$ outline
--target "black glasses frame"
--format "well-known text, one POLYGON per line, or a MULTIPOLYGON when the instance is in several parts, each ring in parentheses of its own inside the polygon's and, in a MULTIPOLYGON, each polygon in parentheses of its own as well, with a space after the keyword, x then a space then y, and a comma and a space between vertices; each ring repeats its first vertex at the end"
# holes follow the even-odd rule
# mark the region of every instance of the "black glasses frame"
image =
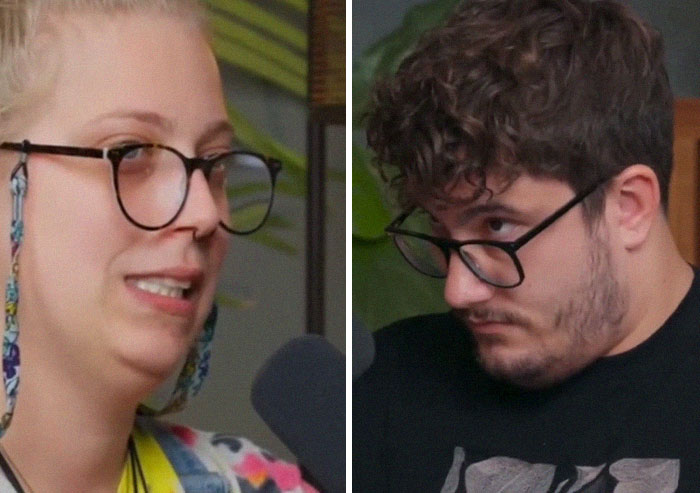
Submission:
MULTIPOLYGON (((183 210, 189 193, 190 181, 191 176, 195 170, 201 169, 207 180, 216 162, 234 155, 245 155, 257 158, 264 162, 270 175, 271 183, 271 193, 267 211, 262 221, 256 228, 245 231, 237 231, 230 228, 220 219, 219 225, 229 233, 239 235, 247 235, 253 233, 262 227, 270 214, 274 198, 274 193, 277 176, 282 167, 280 160, 256 153, 244 151, 231 151, 208 158, 189 158, 176 149, 159 144, 147 143, 130 144, 109 148, 96 148, 34 144, 26 140, 21 143, 7 142, 0 144, 0 149, 19 152, 26 155, 34 153, 103 159, 108 160, 112 166, 113 181, 118 203, 122 212, 131 223, 144 230, 153 231, 167 227, 175 221, 183 210), (175 215, 164 224, 157 226, 150 226, 139 223, 129 215, 122 201, 119 190, 118 169, 125 156, 134 150, 155 148, 167 150, 177 155, 182 161, 186 171, 186 186, 182 201, 175 215)), ((26 160, 22 159, 12 172, 12 178, 21 168, 28 177, 26 160)))
POLYGON ((445 256, 446 262, 449 263, 450 251, 454 250, 465 265, 481 282, 500 288, 514 288, 522 284, 525 276, 523 268, 516 254, 518 250, 574 207, 583 201, 608 179, 604 178, 597 181, 582 191, 537 225, 513 241, 509 242, 486 240, 474 240, 458 241, 447 238, 442 238, 400 228, 401 225, 414 209, 402 213, 385 228, 385 232, 392 237, 397 248, 406 261, 413 267, 424 275, 435 278, 445 278, 447 275, 436 275, 428 273, 420 269, 407 257, 397 240, 397 236, 408 236, 418 238, 429 242, 438 247, 445 256), (505 252, 512 260, 518 273, 518 282, 511 284, 499 284, 487 279, 471 265, 470 261, 466 259, 462 251, 462 247, 468 245, 483 245, 498 248, 505 252))

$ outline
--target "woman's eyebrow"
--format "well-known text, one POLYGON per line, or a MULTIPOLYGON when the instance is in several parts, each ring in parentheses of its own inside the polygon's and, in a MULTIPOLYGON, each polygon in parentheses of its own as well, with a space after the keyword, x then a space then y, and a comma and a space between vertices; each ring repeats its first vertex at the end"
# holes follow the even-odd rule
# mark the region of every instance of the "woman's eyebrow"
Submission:
POLYGON ((221 120, 212 123, 207 126, 202 134, 198 139, 196 143, 196 148, 200 148, 212 141, 222 136, 231 142, 233 139, 235 134, 232 126, 228 120, 221 120))
POLYGON ((131 119, 157 127, 167 132, 171 132, 174 131, 175 126, 172 121, 155 112, 141 111, 120 110, 102 114, 90 120, 86 125, 86 127, 90 127, 102 121, 110 119, 131 119))
MULTIPOLYGON (((102 114, 90 120, 85 126, 89 128, 105 120, 112 119, 129 119, 144 123, 158 128, 167 133, 173 133, 176 126, 173 121, 155 112, 141 111, 128 111, 119 110, 102 114)), ((196 146, 199 147, 221 136, 225 136, 228 140, 232 140, 234 136, 234 131, 232 126, 228 120, 219 120, 208 124, 197 140, 196 146)))

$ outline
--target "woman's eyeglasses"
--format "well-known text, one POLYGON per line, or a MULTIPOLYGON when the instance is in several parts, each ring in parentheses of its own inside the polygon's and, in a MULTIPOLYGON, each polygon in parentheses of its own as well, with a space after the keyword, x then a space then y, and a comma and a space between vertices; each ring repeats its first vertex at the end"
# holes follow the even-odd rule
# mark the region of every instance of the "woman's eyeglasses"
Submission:
POLYGON ((0 144, 0 149, 15 151, 27 154, 36 153, 103 159, 111 162, 114 187, 119 207, 129 221, 144 230, 158 230, 173 223, 184 207, 189 190, 191 174, 197 169, 201 170, 208 182, 209 188, 220 215, 220 226, 230 233, 242 235, 253 233, 263 225, 269 214, 273 201, 276 178, 282 166, 278 160, 249 152, 233 151, 202 158, 188 158, 176 149, 158 144, 145 143, 123 145, 111 148, 92 148, 33 144, 26 141, 20 143, 7 142, 0 144))

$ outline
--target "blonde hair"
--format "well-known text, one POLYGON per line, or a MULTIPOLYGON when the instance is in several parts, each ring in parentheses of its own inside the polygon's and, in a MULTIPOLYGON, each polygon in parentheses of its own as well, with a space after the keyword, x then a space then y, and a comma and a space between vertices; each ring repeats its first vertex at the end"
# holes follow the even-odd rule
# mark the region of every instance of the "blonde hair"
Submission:
POLYGON ((194 22, 206 32, 205 11, 198 0, 0 0, 0 142, 12 131, 15 124, 17 110, 26 107, 40 98, 51 82, 51 74, 50 63, 47 63, 48 51, 48 44, 38 42, 39 36, 54 29, 51 19, 73 13, 120 14, 151 12, 178 16, 194 22))

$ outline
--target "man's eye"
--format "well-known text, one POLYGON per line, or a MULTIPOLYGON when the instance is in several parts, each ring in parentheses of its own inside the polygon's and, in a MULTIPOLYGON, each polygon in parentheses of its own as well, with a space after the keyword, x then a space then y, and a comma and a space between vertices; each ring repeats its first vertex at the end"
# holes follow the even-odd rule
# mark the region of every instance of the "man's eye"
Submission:
POLYGON ((491 218, 486 220, 486 227, 488 232, 497 234, 502 235, 506 235, 513 232, 515 225, 507 220, 499 218, 491 218))
POLYGON ((489 219, 487 223, 490 230, 491 230, 495 232, 500 232, 502 228, 503 228, 505 224, 503 220, 499 219, 489 219))

